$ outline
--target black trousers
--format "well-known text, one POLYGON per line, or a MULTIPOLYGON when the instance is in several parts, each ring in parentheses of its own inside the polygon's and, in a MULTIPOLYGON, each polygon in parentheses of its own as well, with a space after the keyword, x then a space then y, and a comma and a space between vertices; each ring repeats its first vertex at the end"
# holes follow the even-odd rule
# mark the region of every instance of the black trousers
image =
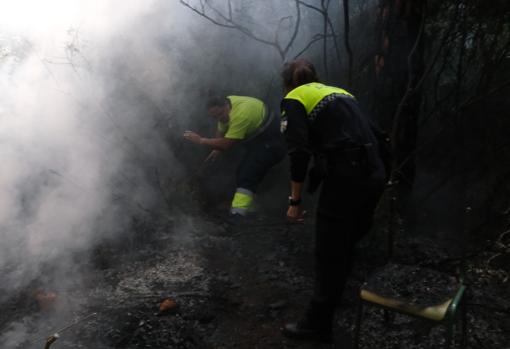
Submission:
POLYGON ((340 300, 347 280, 351 271, 354 260, 355 246, 360 240, 371 228, 375 209, 384 188, 384 176, 382 170, 377 171, 369 176, 362 173, 358 175, 352 173, 348 176, 344 175, 345 171, 334 167, 329 169, 321 189, 316 217, 315 238, 315 286, 311 305, 326 322, 332 319, 334 311, 340 300))
POLYGON ((247 189, 253 192, 256 192, 258 186, 271 167, 272 167, 281 161, 285 155, 285 151, 283 147, 277 145, 273 145, 260 142, 256 142, 256 144, 250 144, 247 148, 246 152, 242 160, 237 169, 236 180, 237 188, 242 188, 247 189))
POLYGON ((246 149, 242 160, 237 169, 236 176, 237 188, 242 188, 255 192, 258 186, 271 167, 282 161, 286 154, 286 149, 285 144, 279 129, 279 124, 275 119, 265 132, 242 146, 246 149))

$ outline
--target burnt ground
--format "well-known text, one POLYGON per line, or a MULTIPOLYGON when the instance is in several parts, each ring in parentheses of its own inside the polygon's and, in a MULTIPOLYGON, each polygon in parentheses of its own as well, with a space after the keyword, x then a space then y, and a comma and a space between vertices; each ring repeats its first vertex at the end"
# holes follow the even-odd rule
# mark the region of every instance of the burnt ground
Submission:
MULTIPOLYGON (((356 306, 356 290, 365 279, 384 264, 384 239, 376 232, 366 238, 359 249, 359 258, 337 315, 334 344, 317 344, 286 339, 279 333, 282 322, 300 315, 309 297, 312 277, 312 224, 289 225, 277 217, 264 216, 243 227, 231 227, 214 217, 204 218, 191 213, 178 219, 165 218, 156 223, 138 225, 125 241, 102 245, 86 265, 81 267, 84 277, 64 289, 55 284, 53 290, 57 295, 57 303, 49 310, 42 310, 35 304, 30 290, 12 297, 3 305, 0 316, 1 348, 43 348, 47 336, 77 319, 95 313, 97 314, 61 333, 61 337, 51 348, 272 348, 351 348, 356 306), (179 308, 164 315, 158 314, 159 302, 168 296, 177 302, 179 308)), ((508 279, 508 236, 503 241, 491 243, 468 257, 468 296, 469 348, 510 348, 510 307, 508 279), (488 265, 499 259, 499 265, 488 265)), ((406 268, 392 266, 385 276, 376 280, 377 288, 389 283, 392 290, 404 296, 413 297, 415 301, 441 296, 452 284, 460 260, 450 257, 447 249, 438 248, 437 243, 422 237, 398 239, 394 261, 406 264, 406 268), (423 267, 434 271, 422 273, 423 267)), ((425 322, 398 315, 387 321, 379 309, 367 308, 363 322, 361 348, 439 348, 445 339, 442 326, 430 327, 425 322)))

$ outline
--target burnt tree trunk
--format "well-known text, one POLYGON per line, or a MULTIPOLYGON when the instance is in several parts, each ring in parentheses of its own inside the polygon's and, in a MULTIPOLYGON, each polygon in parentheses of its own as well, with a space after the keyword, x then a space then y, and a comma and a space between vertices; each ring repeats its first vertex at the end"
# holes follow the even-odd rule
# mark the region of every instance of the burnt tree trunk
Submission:
POLYGON ((378 49, 375 56, 375 79, 376 85, 375 108, 374 112, 382 128, 392 135, 395 159, 393 180, 398 180, 401 194, 410 192, 415 178, 415 169, 414 152, 416 147, 417 125, 421 102, 421 92, 415 88, 423 73, 424 69, 423 54, 424 56, 423 32, 424 12, 426 0, 380 0, 377 16, 376 37, 378 49))

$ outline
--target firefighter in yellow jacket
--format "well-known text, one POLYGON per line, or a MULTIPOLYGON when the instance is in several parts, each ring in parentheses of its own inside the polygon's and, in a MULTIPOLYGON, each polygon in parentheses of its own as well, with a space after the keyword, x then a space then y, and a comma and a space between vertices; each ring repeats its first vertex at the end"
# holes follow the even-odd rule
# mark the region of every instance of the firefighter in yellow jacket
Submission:
POLYGON ((208 159, 214 158, 221 152, 229 149, 234 146, 241 146, 245 148, 244 156, 237 169, 236 178, 237 188, 231 204, 230 218, 236 221, 246 216, 253 202, 253 198, 258 186, 270 168, 282 160, 285 155, 285 146, 279 130, 279 121, 271 115, 262 101, 252 97, 233 96, 215 96, 208 99, 207 106, 208 114, 218 122, 217 136, 212 138, 203 137, 195 132, 189 131, 184 132, 184 138, 194 143, 207 146, 213 149, 208 159))

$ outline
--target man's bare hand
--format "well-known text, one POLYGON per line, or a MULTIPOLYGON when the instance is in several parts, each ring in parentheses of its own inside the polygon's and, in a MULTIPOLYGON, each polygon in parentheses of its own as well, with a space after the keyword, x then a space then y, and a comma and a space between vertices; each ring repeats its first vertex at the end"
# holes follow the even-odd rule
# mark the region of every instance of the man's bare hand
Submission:
POLYGON ((287 213, 287 218, 289 221, 296 222, 300 222, 300 223, 304 222, 306 211, 303 211, 300 206, 289 206, 287 213))
POLYGON ((217 150, 213 150, 206 158, 204 162, 213 162, 217 159, 221 152, 222 151, 217 150))
POLYGON ((192 131, 188 131, 188 130, 184 132, 183 137, 187 140, 192 142, 196 144, 201 144, 202 142, 202 137, 198 134, 192 131))

